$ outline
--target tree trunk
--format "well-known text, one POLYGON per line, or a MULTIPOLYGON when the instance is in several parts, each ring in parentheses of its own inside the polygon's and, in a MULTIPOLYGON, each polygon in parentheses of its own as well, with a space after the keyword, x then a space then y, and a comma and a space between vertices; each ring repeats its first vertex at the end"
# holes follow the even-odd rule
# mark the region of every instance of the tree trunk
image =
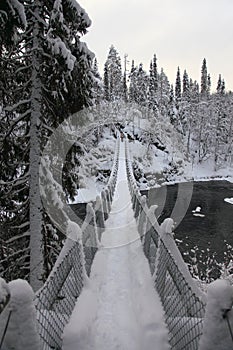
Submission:
POLYGON ((32 63, 32 74, 31 103, 31 109, 30 142, 30 283, 33 289, 36 290, 42 286, 43 282, 44 267, 43 258, 43 245, 42 222, 42 203, 40 195, 39 178, 40 150, 41 152, 41 115, 42 93, 42 83, 39 75, 40 59, 40 41, 39 37, 40 33, 40 27, 38 19, 40 16, 40 0, 35 0, 35 10, 33 34, 32 63))

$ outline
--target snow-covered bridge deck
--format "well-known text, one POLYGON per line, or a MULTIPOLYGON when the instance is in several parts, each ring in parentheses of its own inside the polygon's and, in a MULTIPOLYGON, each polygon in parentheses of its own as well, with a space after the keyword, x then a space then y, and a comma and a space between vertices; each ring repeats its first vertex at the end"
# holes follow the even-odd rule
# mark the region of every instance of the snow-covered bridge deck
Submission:
POLYGON ((132 207, 126 172, 125 155, 125 144, 121 141, 119 166, 118 171, 116 189, 110 214, 105 224, 105 230, 102 235, 101 246, 94 259, 89 282, 84 288, 77 302, 69 323, 65 328, 63 350, 114 350, 121 349, 129 350, 154 349, 155 345, 157 350, 168 349, 168 334, 163 315, 163 309, 159 298, 154 288, 148 262, 144 254, 132 207))

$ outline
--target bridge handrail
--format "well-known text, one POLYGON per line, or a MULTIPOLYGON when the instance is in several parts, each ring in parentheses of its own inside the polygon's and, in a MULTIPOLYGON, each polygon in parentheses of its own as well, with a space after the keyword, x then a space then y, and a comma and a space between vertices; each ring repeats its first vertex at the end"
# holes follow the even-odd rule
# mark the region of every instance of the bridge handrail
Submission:
POLYGON ((184 349, 197 350, 203 327, 203 320, 206 304, 205 294, 201 292, 195 283, 188 269, 174 240, 172 232, 167 232, 165 225, 160 226, 154 213, 156 206, 148 208, 146 197, 141 195, 135 179, 129 153, 129 148, 128 141, 126 141, 126 162, 128 181, 132 199, 133 207, 140 237, 142 241, 144 252, 149 262, 150 268, 153 275, 154 285, 160 297, 164 309, 166 322, 169 332, 169 338, 171 349, 178 350, 184 349))
POLYGON ((67 237, 55 264, 49 276, 41 289, 37 291, 35 301, 37 312, 37 317, 39 332, 43 350, 49 350, 53 348, 58 350, 62 348, 62 335, 65 326, 68 322, 74 307, 76 301, 82 290, 85 280, 90 273, 91 266, 96 252, 98 248, 102 233, 104 229, 104 222, 107 218, 110 211, 116 183, 119 160, 119 156, 120 142, 119 137, 116 142, 113 164, 109 180, 105 188, 93 203, 87 203, 86 216, 81 228, 81 233, 82 239, 73 240, 72 238, 67 237))

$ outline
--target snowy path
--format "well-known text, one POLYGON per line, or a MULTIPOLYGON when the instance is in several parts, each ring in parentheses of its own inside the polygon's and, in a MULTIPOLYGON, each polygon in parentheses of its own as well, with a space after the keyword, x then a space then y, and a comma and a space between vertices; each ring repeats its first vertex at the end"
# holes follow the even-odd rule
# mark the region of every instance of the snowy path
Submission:
POLYGON ((70 321, 65 330, 64 335, 63 350, 162 350, 169 349, 167 331, 164 324, 162 307, 154 288, 148 264, 143 252, 133 213, 127 181, 124 152, 126 147, 122 141, 120 151, 120 160, 117 181, 117 185, 110 215, 106 223, 106 228, 102 237, 102 248, 97 252, 93 264, 89 283, 84 288, 77 302, 70 321))

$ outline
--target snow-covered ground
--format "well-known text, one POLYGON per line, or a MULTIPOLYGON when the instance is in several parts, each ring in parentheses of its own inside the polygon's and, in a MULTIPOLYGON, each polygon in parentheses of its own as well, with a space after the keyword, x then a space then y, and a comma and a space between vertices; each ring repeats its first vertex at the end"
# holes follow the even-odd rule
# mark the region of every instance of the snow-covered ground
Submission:
POLYGON ((112 166, 114 155, 116 138, 111 134, 110 128, 106 127, 102 131, 102 136, 97 146, 90 149, 89 152, 85 152, 83 156, 80 157, 80 165, 78 173, 78 179, 79 187, 78 192, 73 201, 70 200, 70 204, 77 203, 87 203, 91 201, 95 200, 96 196, 100 194, 101 190, 105 187, 109 177, 105 174, 110 173, 112 166))
MULTIPOLYGON (((233 169, 227 164, 216 171, 214 169, 214 162, 210 159, 206 160, 201 163, 193 162, 187 159, 186 150, 180 135, 168 121, 164 120, 159 120, 154 124, 151 120, 135 117, 133 121, 127 121, 122 118, 118 120, 123 128, 124 133, 127 134, 131 142, 129 143, 130 153, 138 183, 139 189, 146 189, 163 185, 168 185, 182 182, 193 181, 226 180, 233 183, 233 169)), ((94 199, 106 185, 107 178, 103 176, 103 171, 110 172, 114 153, 115 143, 115 139, 111 133, 112 124, 104 127, 101 136, 100 142, 82 157, 78 175, 79 179, 79 185, 78 194, 72 203, 88 202, 94 199)))
POLYGON ((144 254, 134 218, 126 176, 124 149, 124 143, 121 143, 120 158, 116 190, 110 215, 106 223, 106 229, 102 236, 101 247, 95 257, 92 267, 89 283, 84 288, 77 302, 69 323, 65 328, 64 335, 63 350, 139 350, 143 349, 150 350, 158 350, 169 349, 168 340, 168 332, 164 321, 163 310, 158 296, 154 288, 149 266, 144 254))
POLYGON ((139 177, 138 185, 143 189, 168 184, 173 184, 178 182, 195 181, 222 180, 233 182, 233 168, 227 163, 216 171, 212 158, 204 160, 200 163, 193 161, 187 159, 187 150, 180 135, 168 121, 164 120, 158 120, 154 126, 151 121, 144 119, 140 119, 140 121, 136 121, 135 124, 129 123, 124 127, 125 131, 132 139, 136 137, 136 140, 130 142, 130 147, 131 157, 134 162, 134 165, 139 177))

